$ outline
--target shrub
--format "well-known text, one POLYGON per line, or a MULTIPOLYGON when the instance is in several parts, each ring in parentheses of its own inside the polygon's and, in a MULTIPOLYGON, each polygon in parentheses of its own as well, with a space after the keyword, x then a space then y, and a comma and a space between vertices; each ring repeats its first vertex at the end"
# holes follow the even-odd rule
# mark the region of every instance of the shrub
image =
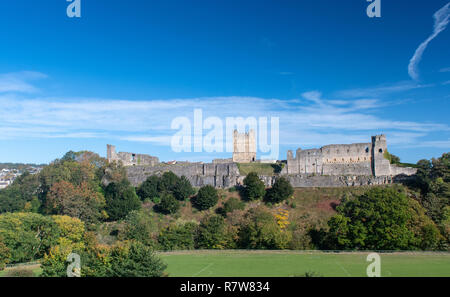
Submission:
POLYGON ((166 214, 175 214, 180 208, 180 204, 178 200, 176 200, 174 196, 170 193, 163 193, 161 196, 161 200, 159 204, 158 205, 158 211, 159 211, 166 214))
POLYGON ((154 202, 159 195, 158 188, 159 181, 159 177, 153 175, 149 177, 138 187, 137 194, 140 198, 143 201, 148 199, 154 202))
POLYGON ((194 202, 196 208, 200 210, 205 210, 210 208, 216 205, 218 201, 218 193, 216 189, 212 186, 208 185, 203 187, 199 190, 194 202))
POLYGON ((241 225, 239 231, 239 244, 241 248, 250 249, 284 249, 288 247, 291 239, 291 233, 287 230, 283 230, 281 229, 272 213, 264 207, 258 207, 249 210, 245 217, 245 221, 241 225))
POLYGON ((197 223, 189 222, 184 224, 171 224, 165 229, 161 231, 158 237, 158 241, 161 249, 164 250, 190 250, 195 248, 195 238, 197 227, 197 223))
POLYGON ((265 198, 266 202, 274 203, 278 203, 283 201, 289 198, 289 197, 293 195, 294 191, 294 190, 290 183, 286 178, 282 177, 278 179, 277 179, 272 188, 268 189, 266 193, 265 198))
POLYGON ((111 265, 108 271, 108 276, 115 277, 162 277, 167 266, 160 258, 156 256, 151 248, 139 242, 132 242, 124 246, 116 246, 111 251, 111 265))
POLYGON ((172 192, 176 189, 179 179, 177 175, 170 171, 166 172, 162 175, 158 184, 158 190, 160 193, 165 192, 172 192))
POLYGON ((225 227, 225 222, 222 216, 216 215, 211 215, 203 218, 198 229, 197 247, 207 249, 224 249, 227 245, 227 236, 225 227))
POLYGON ((106 206, 106 210, 109 216, 109 220, 119 220, 124 218, 128 213, 141 207, 141 203, 139 198, 136 194, 134 187, 130 184, 128 180, 123 180, 119 183, 111 183, 107 186, 105 190, 106 206))
POLYGON ((123 238, 127 240, 135 240, 149 246, 154 246, 155 244, 152 235, 157 228, 152 225, 152 219, 150 215, 143 209, 130 212, 127 216, 125 220, 125 226, 123 232, 123 238))
POLYGON ((184 176, 183 176, 177 181, 176 186, 173 190, 173 194, 177 200, 178 200, 182 201, 187 199, 191 196, 195 194, 195 191, 192 186, 189 180, 184 176))
POLYGON ((2 239, 0 238, 0 271, 2 271, 9 262, 9 259, 11 255, 9 250, 7 246, 1 241, 2 239))
POLYGON ((248 200, 257 200, 263 198, 265 193, 265 187, 264 183, 260 180, 258 174, 254 172, 250 172, 245 178, 243 182, 244 182, 244 187, 245 185, 244 192, 245 198, 248 200))
POLYGON ((230 213, 234 211, 235 210, 242 210, 245 208, 245 204, 239 199, 234 197, 230 197, 224 204, 223 207, 219 208, 217 212, 223 216, 226 217, 227 213, 230 213))

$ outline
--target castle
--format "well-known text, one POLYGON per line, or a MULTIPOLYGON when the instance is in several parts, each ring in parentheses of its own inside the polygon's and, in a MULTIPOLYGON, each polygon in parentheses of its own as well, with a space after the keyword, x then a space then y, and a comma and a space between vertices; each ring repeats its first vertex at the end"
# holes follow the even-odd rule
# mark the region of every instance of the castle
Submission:
POLYGON ((159 164, 159 158, 148 155, 123 152, 116 153, 116 147, 108 144, 107 147, 107 158, 108 162, 121 162, 125 166, 140 166, 138 165, 147 166, 154 166, 159 164))
POLYGON ((295 159, 291 150, 287 152, 287 165, 282 172, 290 175, 295 174, 330 175, 378 176, 393 176, 402 174, 411 175, 415 173, 415 169, 391 164, 386 158, 387 150, 387 143, 385 135, 372 136, 372 141, 369 143, 359 143, 349 144, 329 145, 316 149, 306 149, 308 150, 297 149, 295 159))
MULTIPOLYGON (((277 162, 285 165, 281 172, 265 176, 259 176, 266 186, 272 186, 279 176, 285 176, 294 187, 335 187, 390 184, 412 176, 416 173, 416 169, 391 164, 387 158, 387 143, 385 135, 373 135, 370 143, 362 143, 329 145, 316 149, 297 149, 295 158, 292 151, 287 151, 287 160, 277 162)), ((235 130, 233 136, 234 149, 232 159, 216 159, 211 163, 194 163, 184 162, 179 164, 175 162, 167 163, 160 163, 158 158, 148 155, 129 153, 116 153, 115 146, 107 145, 107 157, 109 162, 120 162, 127 168, 127 175, 132 184, 136 186, 143 182, 149 175, 159 175, 170 170, 178 176, 185 176, 194 186, 199 187, 206 185, 212 185, 218 188, 227 188, 242 184, 245 176, 241 175, 238 164, 256 162, 256 146, 255 133, 252 129, 247 133, 239 133, 235 130)))
POLYGON ((256 141, 255 132, 252 128, 248 133, 240 133, 236 130, 234 130, 233 137, 233 148, 234 148, 233 152, 232 161, 236 163, 248 163, 256 161, 256 141))

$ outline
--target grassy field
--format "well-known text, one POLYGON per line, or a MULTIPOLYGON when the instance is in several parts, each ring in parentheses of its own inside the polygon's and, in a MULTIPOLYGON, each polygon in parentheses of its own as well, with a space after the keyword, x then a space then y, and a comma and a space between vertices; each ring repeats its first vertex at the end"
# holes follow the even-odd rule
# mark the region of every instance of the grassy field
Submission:
MULTIPOLYGON (((371 264, 365 260, 369 253, 335 253, 283 251, 194 251, 190 252, 182 252, 162 253, 161 256, 168 265, 167 271, 171 277, 276 277, 303 276, 307 272, 313 272, 322 276, 337 277, 356 276, 365 277, 368 264, 371 264)), ((406 252, 408 253, 381 253, 381 275, 387 277, 395 277, 422 276, 426 277, 437 276, 450 276, 450 253, 406 252)))
POLYGON ((15 267, 6 268, 5 270, 1 271, 0 272, 0 277, 32 277, 32 276, 36 277, 41 275, 42 271, 41 267, 40 269, 40 264, 35 264, 31 265, 23 265, 15 267))

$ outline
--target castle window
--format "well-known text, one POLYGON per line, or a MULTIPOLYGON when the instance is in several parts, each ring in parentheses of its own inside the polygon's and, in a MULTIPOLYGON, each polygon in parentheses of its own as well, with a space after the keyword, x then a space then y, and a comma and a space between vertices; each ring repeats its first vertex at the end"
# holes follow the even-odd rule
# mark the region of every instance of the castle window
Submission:
POLYGON ((379 152, 380 153, 384 152, 383 151, 380 147, 379 152))
POLYGON ((350 149, 347 149, 347 153, 351 152, 350 151, 350 149))
POLYGON ((366 146, 365 152, 368 153, 369 152, 369 148, 367 147, 366 146))

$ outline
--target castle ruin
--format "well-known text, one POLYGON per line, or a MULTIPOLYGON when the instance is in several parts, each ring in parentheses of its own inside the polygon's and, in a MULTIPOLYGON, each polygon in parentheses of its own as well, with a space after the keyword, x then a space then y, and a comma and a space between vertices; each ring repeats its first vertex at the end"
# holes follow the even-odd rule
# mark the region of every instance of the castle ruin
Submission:
POLYGON ((391 164, 385 157, 387 153, 387 144, 385 135, 372 136, 372 141, 369 143, 359 143, 349 144, 329 145, 316 149, 306 149, 308 150, 297 149, 295 159, 291 150, 287 152, 287 165, 281 172, 290 175, 300 174, 311 175, 330 175, 334 176, 338 175, 369 176, 393 176, 402 174, 411 175, 415 173, 415 169, 406 167, 401 167, 391 164))
POLYGON ((115 145, 111 145, 107 144, 107 156, 108 162, 121 162, 125 166, 140 166, 138 165, 147 166, 155 166, 159 164, 159 158, 148 155, 142 154, 138 154, 125 152, 121 152, 117 153, 115 145))
POLYGON ((234 130, 233 137, 233 152, 232 161, 236 163, 248 163, 256 161, 256 141, 255 132, 252 128, 248 133, 240 133, 236 130, 234 130))

